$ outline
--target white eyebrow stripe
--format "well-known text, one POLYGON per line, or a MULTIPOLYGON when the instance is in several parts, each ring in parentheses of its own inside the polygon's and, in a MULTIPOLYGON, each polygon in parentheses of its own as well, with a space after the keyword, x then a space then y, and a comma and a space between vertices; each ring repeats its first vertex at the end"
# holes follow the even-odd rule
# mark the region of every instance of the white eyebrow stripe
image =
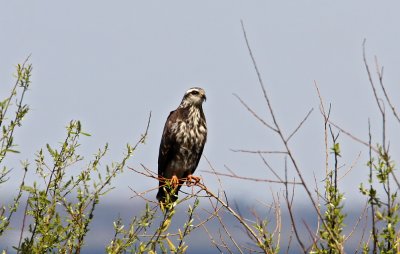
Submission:
POLYGON ((197 89, 193 88, 188 90, 187 90, 186 94, 187 92, 187 94, 192 92, 195 91, 200 91, 197 89))
POLYGON ((191 88, 185 92, 187 93, 185 94, 188 94, 194 91, 196 91, 200 93, 204 90, 202 88, 194 87, 192 88, 191 88))

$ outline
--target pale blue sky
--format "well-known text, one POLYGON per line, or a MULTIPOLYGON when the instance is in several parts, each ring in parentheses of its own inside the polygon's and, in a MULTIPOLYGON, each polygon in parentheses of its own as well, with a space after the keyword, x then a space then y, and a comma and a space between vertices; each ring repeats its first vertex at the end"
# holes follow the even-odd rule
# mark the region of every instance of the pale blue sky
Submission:
MULTIPOLYGON (((22 153, 16 156, 13 167, 18 171, 18 161, 22 159, 34 160, 33 154, 47 143, 56 144, 64 138, 64 126, 72 119, 79 119, 91 137, 82 139, 82 152, 88 159, 106 142, 110 143, 109 159, 119 160, 127 142, 134 143, 143 131, 150 111, 153 115, 146 145, 141 146, 128 165, 139 168, 141 163, 156 171, 159 141, 167 114, 178 105, 185 90, 193 86, 202 86, 206 91, 208 100, 204 106, 209 128, 209 136, 204 153, 216 169, 221 170, 227 165, 240 175, 274 179, 257 156, 232 153, 229 148, 278 150, 281 146, 275 135, 259 124, 240 104, 231 93, 236 93, 265 118, 269 119, 253 67, 247 51, 239 20, 244 21, 252 48, 279 120, 289 134, 310 108, 314 108, 313 114, 292 141, 292 147, 308 180, 313 186, 313 173, 322 181, 324 168, 323 121, 318 109, 318 99, 314 86, 316 79, 326 103, 332 103, 332 120, 367 140, 367 119, 372 118, 375 142, 379 141, 379 120, 362 59, 362 42, 366 37, 368 58, 372 67, 374 54, 385 67, 385 82, 394 102, 399 106, 400 60, 399 3, 395 1, 379 2, 371 1, 152 1, 10 1, 0 0, 0 91, 3 96, 11 88, 14 65, 32 54, 30 61, 34 67, 31 90, 26 98, 32 109, 15 138, 22 153)), ((349 166, 361 150, 363 155, 354 169, 343 181, 343 189, 349 194, 348 199, 361 200, 357 187, 366 171, 366 149, 341 135, 343 157, 342 162, 349 166)), ((131 194, 128 186, 141 191, 155 187, 155 181, 127 171, 116 181, 117 187, 109 197, 119 197, 105 202, 127 202, 131 194)), ((229 197, 241 199, 244 191, 254 197, 250 203, 256 200, 270 201, 269 185, 222 178, 229 197)), ((278 172, 283 172, 283 158, 278 156, 266 156, 278 172)), ((199 172, 211 188, 218 189, 214 176, 199 172)), ((391 151, 398 152, 398 134, 392 143, 391 151)), ((389 120, 393 135, 399 126, 389 120)), ((208 166, 203 159, 198 170, 207 170, 208 166)), ((299 194, 299 205, 309 204, 299 194)), ((275 191, 279 191, 281 186, 272 185, 275 191)), ((147 196, 154 199, 155 191, 147 196)))
MULTIPOLYGON (((217 169, 226 164, 243 174, 271 176, 260 169, 260 162, 256 157, 231 153, 228 148, 260 149, 279 149, 277 139, 254 120, 231 94, 237 93, 265 117, 265 107, 241 31, 240 20, 244 21, 250 42, 279 119, 289 132, 311 107, 315 108, 313 115, 293 142, 302 164, 310 174, 323 166, 322 120, 318 112, 318 101, 313 83, 316 79, 327 103, 332 102, 332 119, 365 138, 367 118, 376 112, 361 57, 362 42, 365 37, 370 61, 375 54, 385 66, 385 79, 389 90, 395 97, 398 93, 399 37, 397 6, 376 4, 372 1, 334 2, 301 1, 296 3, 260 1, 204 1, 200 2, 188 1, 156 2, 122 1, 111 4, 107 1, 63 2, 15 2, 3 1, 0 11, 0 33, 2 44, 0 48, 1 92, 8 90, 12 80, 13 66, 30 54, 34 67, 32 87, 27 99, 32 109, 16 139, 25 158, 32 160, 32 154, 47 143, 55 144, 63 138, 63 128, 70 119, 79 119, 92 137, 82 140, 84 153, 91 156, 105 141, 111 144, 110 157, 116 161, 121 154, 125 143, 135 141, 144 128, 149 110, 153 115, 147 144, 141 147, 130 165, 138 166, 140 162, 155 169, 161 131, 168 112, 178 105, 185 90, 194 85, 206 88, 208 100, 204 106, 210 130, 208 142, 204 153, 217 169)), ((120 191, 128 190, 127 185, 148 188, 154 183, 145 179, 135 182, 139 178, 128 173, 121 180, 120 191)), ((356 152, 343 147, 344 158, 353 158, 356 152)), ((233 193, 238 193, 234 185, 229 185, 233 193)), ((208 168, 203 162, 199 169, 208 168)))

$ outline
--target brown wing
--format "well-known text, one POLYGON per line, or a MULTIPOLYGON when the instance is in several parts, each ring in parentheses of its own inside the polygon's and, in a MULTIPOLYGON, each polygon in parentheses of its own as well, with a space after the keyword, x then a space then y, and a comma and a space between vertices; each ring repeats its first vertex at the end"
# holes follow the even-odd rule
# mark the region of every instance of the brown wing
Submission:
POLYGON ((172 129, 173 124, 176 123, 177 119, 180 118, 180 114, 179 110, 174 110, 176 111, 171 111, 169 115, 165 124, 163 132, 159 150, 158 163, 158 175, 162 177, 166 175, 167 166, 171 161, 179 148, 176 140, 176 136, 172 129))
MULTIPOLYGON (((176 140, 176 134, 172 129, 174 124, 177 120, 181 118, 181 114, 179 109, 175 110, 176 111, 171 111, 169 115, 165 124, 162 136, 159 150, 158 163, 158 174, 160 179, 159 182, 159 189, 157 194, 157 198, 160 202, 164 202, 166 191, 163 187, 166 181, 162 179, 165 177, 172 174, 172 172, 168 172, 166 171, 171 170, 168 166, 174 158, 174 155, 178 152, 179 146, 176 140)), ((172 199, 176 199, 178 197, 171 197, 172 199)))

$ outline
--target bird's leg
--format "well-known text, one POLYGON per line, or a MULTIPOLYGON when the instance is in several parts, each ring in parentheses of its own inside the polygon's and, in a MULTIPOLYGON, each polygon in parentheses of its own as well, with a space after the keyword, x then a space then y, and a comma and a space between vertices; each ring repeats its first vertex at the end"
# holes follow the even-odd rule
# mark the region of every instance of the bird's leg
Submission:
POLYGON ((201 178, 197 176, 194 176, 190 174, 189 176, 188 174, 187 181, 187 186, 195 185, 200 182, 201 178))
POLYGON ((171 184, 174 189, 179 185, 179 180, 177 176, 175 175, 173 175, 171 179, 171 184))

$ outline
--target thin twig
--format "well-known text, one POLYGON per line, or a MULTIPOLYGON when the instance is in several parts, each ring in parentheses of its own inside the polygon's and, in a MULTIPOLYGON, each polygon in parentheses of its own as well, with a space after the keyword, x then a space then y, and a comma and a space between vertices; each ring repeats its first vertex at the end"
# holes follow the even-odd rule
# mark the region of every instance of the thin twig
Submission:
MULTIPOLYGON (((378 237, 377 233, 375 217, 375 209, 374 200, 371 200, 370 205, 371 203, 371 207, 372 227, 373 247, 373 253, 376 254, 377 252, 378 237)), ((369 173, 370 189, 370 193, 372 192, 373 188, 373 166, 371 146, 372 141, 371 128, 370 120, 368 118, 369 147, 370 147, 369 152, 369 173)))
POLYGON ((18 245, 18 249, 17 253, 21 252, 20 251, 23 236, 24 228, 25 230, 25 225, 27 217, 27 212, 29 204, 28 199, 29 201, 30 196, 30 194, 27 199, 24 211, 24 216, 23 216, 21 229, 18 245))
POLYGON ((217 196, 207 188, 207 187, 200 183, 196 184, 209 195, 215 199, 217 199, 222 206, 239 221, 240 225, 241 224, 257 243, 259 246, 263 246, 263 244, 251 227, 250 227, 240 215, 229 206, 228 207, 227 203, 217 196))
POLYGON ((311 114, 312 113, 314 109, 312 107, 304 118, 299 124, 296 128, 289 136, 286 141, 286 142, 290 142, 289 141, 296 133, 301 127, 311 114))
MULTIPOLYGON (((223 251, 221 250, 211 234, 205 225, 206 224, 202 224, 202 226, 206 232, 212 244, 217 248, 220 253, 223 253, 223 251)), ((197 214, 196 216, 198 216, 197 214)))
POLYGON ((251 150, 235 149, 230 149, 231 151, 236 152, 248 153, 259 154, 287 154, 287 152, 285 151, 269 151, 255 150, 251 150))
POLYGON ((377 93, 374 82, 373 81, 371 73, 367 62, 365 48, 366 40, 365 38, 362 45, 363 47, 363 59, 364 63, 368 76, 369 82, 372 88, 376 102, 381 113, 384 114, 384 110, 383 107, 380 102, 377 93))
POLYGON ((328 114, 326 111, 324 105, 324 101, 321 94, 318 86, 316 81, 314 81, 314 84, 316 88, 320 103, 320 109, 322 116, 323 114, 324 122, 324 134, 325 154, 325 168, 326 176, 328 176, 329 166, 329 157, 328 140, 327 127, 329 120, 331 107, 329 107, 329 109, 328 114))
POLYGON ((400 123, 400 117, 397 112, 395 106, 394 108, 392 101, 391 103, 390 97, 389 97, 383 82, 383 66, 381 69, 379 66, 377 57, 375 55, 375 61, 376 65, 377 73, 379 80, 380 85, 383 92, 386 100, 392 110, 393 114, 399 123, 400 123))
POLYGON ((368 202, 366 202, 365 207, 364 205, 363 211, 359 217, 358 218, 354 226, 350 232, 347 237, 346 236, 343 242, 344 243, 349 240, 354 233, 355 233, 356 229, 358 226, 362 218, 363 217, 364 217, 367 211, 368 206, 368 202))
MULTIPOLYGON (((284 196, 289 214, 291 222, 291 225, 295 234, 297 241, 302 249, 304 253, 306 253, 306 249, 304 245, 304 244, 300 238, 295 221, 293 213, 292 205, 293 200, 294 196, 294 188, 293 186, 292 199, 290 202, 289 199, 289 195, 288 184, 285 184, 285 196, 284 196)), ((287 159, 285 156, 285 182, 289 181, 288 180, 288 176, 287 171, 288 173, 287 163, 287 159)))
POLYGON ((329 123, 346 135, 348 136, 359 143, 360 143, 366 146, 367 147, 371 147, 371 150, 375 152, 375 153, 379 153, 379 150, 375 147, 371 145, 371 146, 366 142, 362 140, 361 139, 356 137, 352 134, 349 132, 348 132, 333 122, 329 120, 329 123))
POLYGON ((303 184, 301 182, 291 181, 284 181, 276 180, 264 179, 248 177, 235 175, 223 173, 218 172, 206 171, 203 170, 202 172, 209 173, 221 176, 225 176, 238 179, 253 181, 258 182, 265 182, 283 184, 288 184, 299 185, 303 184))
POLYGON ((264 125, 270 129, 276 132, 277 132, 277 130, 265 121, 246 104, 237 94, 233 94, 241 103, 250 113, 264 125))
POLYGON ((302 222, 306 228, 309 235, 313 242, 312 243, 307 249, 306 247, 306 253, 309 253, 309 251, 312 247, 317 245, 317 242, 321 240, 321 237, 317 235, 314 236, 314 234, 309 226, 303 218, 302 221, 302 222))
POLYGON ((352 171, 352 170, 358 162, 361 156, 361 151, 360 151, 357 156, 355 160, 354 160, 352 164, 349 168, 338 180, 339 181, 341 181, 348 173, 352 171))
MULTIPOLYGON (((368 222, 368 213, 365 213, 365 221, 363 230, 362 231, 361 230, 362 234, 359 241, 358 246, 355 252, 356 253, 358 253, 358 248, 362 248, 362 247, 363 242, 366 246, 369 246, 369 243, 371 238, 372 232, 370 233, 368 238, 367 241, 364 242, 364 238, 366 231, 367 233, 367 228, 369 223, 368 222)), ((368 205, 368 202, 365 204, 368 205)), ((372 253, 376 253, 376 250, 375 252, 372 253)))
MULTIPOLYGON (((11 100, 15 95, 18 84, 20 80, 20 78, 18 77, 14 85, 11 93, 9 97, 6 101, 7 101, 4 107, 5 110, 2 113, 3 116, 6 116, 7 111, 9 108, 9 107, 11 100)), ((24 61, 21 66, 21 70, 25 69, 25 66, 31 56, 31 54, 29 54, 27 58, 24 61)), ((0 121, 0 126, 2 126, 2 123, 5 118, 1 118, 0 121)))
POLYGON ((259 154, 261 158, 263 161, 263 162, 272 173, 277 177, 279 181, 284 182, 281 178, 269 164, 266 160, 262 155, 263 154, 259 154))
POLYGON ((276 200, 274 195, 272 192, 272 188, 271 190, 273 200, 275 215, 276 226, 274 232, 273 231, 273 236, 276 234, 278 234, 277 240, 275 246, 280 246, 281 235, 282 225, 282 216, 280 204, 280 199, 278 193, 276 195, 276 200))
MULTIPOLYGON (((272 108, 269 97, 268 96, 260 73, 254 56, 251 49, 247 36, 243 21, 241 20, 242 29, 245 40, 247 47, 249 53, 252 61, 253 62, 253 66, 256 72, 259 83, 263 93, 264 97, 266 100, 268 107, 268 108, 271 112, 272 108)), ((269 127, 276 132, 280 133, 280 129, 274 114, 271 114, 275 127, 271 127, 273 126, 269 127)))
POLYGON ((236 248, 239 252, 239 253, 243 253, 243 252, 238 244, 234 239, 232 235, 227 228, 225 224, 219 214, 216 214, 216 216, 218 220, 220 223, 220 224, 228 236, 229 238, 235 246, 236 248))

